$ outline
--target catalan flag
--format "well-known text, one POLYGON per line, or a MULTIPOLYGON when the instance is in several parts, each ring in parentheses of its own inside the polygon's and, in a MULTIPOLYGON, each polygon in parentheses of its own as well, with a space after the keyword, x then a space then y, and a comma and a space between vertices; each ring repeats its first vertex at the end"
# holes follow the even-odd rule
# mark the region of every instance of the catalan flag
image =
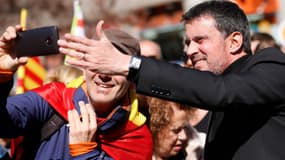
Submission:
MULTIPOLYGON (((33 58, 29 58, 28 63, 24 66, 19 67, 18 71, 17 72, 17 81, 16 94, 24 93, 25 91, 30 90, 37 87, 41 86, 43 84, 43 80, 46 72, 44 66, 43 66, 39 57, 31 57, 33 58)), ((21 16, 20 23, 24 30, 26 29, 27 11, 26 9, 22 9, 21 12, 21 16)))

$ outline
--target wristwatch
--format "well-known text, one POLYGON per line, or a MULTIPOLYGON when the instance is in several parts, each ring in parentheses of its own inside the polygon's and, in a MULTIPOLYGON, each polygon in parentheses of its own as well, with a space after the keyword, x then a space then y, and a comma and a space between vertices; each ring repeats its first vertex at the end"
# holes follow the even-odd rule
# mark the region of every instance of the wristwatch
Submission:
POLYGON ((132 56, 130 61, 129 64, 129 72, 127 78, 127 79, 131 81, 135 81, 136 77, 137 77, 137 73, 140 67, 141 63, 141 58, 140 58, 136 56, 132 56))

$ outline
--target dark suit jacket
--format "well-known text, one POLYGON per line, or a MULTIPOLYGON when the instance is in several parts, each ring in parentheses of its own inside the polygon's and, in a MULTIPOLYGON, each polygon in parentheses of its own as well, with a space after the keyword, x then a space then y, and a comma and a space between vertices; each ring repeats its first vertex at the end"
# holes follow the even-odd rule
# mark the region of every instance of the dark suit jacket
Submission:
POLYGON ((205 160, 228 160, 232 159, 237 160, 285 160, 285 59, 285 55, 278 50, 273 48, 268 48, 252 56, 245 56, 239 59, 226 69, 222 75, 215 75, 209 72, 203 71, 199 71, 149 59, 143 57, 141 67, 134 82, 136 83, 137 91, 141 93, 183 103, 213 111, 209 128, 205 151, 205 160))

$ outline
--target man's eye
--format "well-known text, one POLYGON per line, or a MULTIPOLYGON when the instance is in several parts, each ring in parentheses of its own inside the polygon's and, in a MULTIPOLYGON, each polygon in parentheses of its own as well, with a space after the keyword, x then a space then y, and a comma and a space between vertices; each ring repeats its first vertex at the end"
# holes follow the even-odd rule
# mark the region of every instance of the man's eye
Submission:
POLYGON ((197 42, 199 44, 201 44, 203 41, 202 37, 201 39, 197 39, 196 43, 197 42))
POLYGON ((189 46, 190 44, 190 40, 186 40, 184 41, 185 45, 189 46))

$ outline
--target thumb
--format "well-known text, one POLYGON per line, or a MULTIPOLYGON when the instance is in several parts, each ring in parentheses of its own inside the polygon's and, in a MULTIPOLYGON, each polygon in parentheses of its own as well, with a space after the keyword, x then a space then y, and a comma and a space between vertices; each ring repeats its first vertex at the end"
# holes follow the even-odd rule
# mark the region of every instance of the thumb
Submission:
POLYGON ((96 28, 96 34, 99 40, 108 40, 108 39, 104 33, 103 28, 104 21, 102 20, 101 20, 97 23, 96 28))

